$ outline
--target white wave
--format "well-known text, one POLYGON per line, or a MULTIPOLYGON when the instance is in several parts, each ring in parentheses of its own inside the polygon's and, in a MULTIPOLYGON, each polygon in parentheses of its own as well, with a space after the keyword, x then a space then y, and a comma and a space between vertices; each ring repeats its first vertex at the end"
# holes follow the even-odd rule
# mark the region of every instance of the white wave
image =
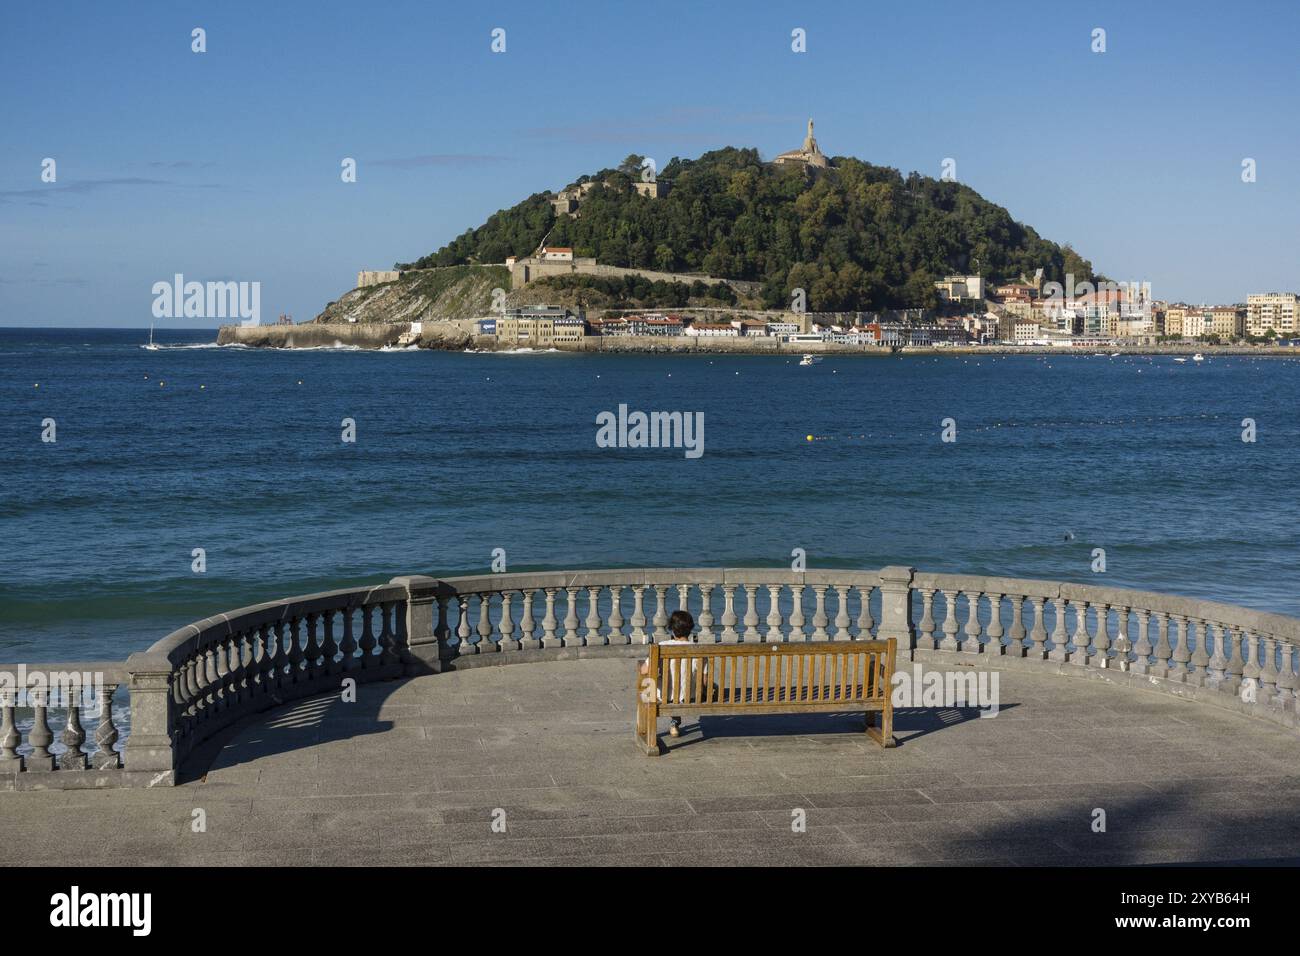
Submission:
POLYGON ((463 354, 504 355, 532 355, 557 354, 563 351, 555 348, 543 349, 534 349, 530 347, 519 347, 521 348, 500 350, 494 349, 464 349, 463 354))
MULTIPOLYGON (((209 349, 249 349, 251 347, 243 343, 229 343, 221 344, 214 342, 208 343, 170 344, 157 344, 157 350, 209 349)), ((144 349, 148 347, 140 344, 139 348, 144 349)))

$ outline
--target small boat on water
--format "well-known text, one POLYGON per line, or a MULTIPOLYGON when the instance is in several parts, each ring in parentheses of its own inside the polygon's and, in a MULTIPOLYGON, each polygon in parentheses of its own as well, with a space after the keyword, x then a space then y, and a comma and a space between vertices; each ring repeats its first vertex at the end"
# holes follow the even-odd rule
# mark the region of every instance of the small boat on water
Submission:
POLYGON ((1188 362, 1185 357, 1176 357, 1173 361, 1180 364, 1188 362))
POLYGON ((798 364, 801 366, 809 366, 822 362, 822 357, 811 354, 804 354, 798 364))
POLYGON ((1204 356, 1198 352, 1192 358, 1193 362, 1199 363, 1204 361, 1204 356))
POLYGON ((151 323, 148 342, 141 347, 147 350, 159 350, 160 346, 154 342, 153 331, 153 327, 151 323))

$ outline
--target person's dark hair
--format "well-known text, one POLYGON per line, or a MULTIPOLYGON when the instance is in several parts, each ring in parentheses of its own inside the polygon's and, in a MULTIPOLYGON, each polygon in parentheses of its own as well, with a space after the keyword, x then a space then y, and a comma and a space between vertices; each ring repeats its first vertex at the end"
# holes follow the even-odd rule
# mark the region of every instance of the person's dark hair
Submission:
POLYGON ((676 610, 669 616, 668 628, 673 637, 680 639, 689 637, 694 627, 695 623, 691 614, 684 610, 676 610))

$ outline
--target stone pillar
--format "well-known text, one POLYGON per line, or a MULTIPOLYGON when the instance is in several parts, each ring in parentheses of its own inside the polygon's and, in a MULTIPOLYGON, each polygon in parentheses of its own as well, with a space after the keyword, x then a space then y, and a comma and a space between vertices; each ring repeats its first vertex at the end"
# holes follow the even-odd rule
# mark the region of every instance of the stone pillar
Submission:
POLYGON ((912 647, 915 634, 912 623, 912 600, 911 583, 914 572, 913 568, 902 566, 889 566, 880 571, 881 607, 881 620, 877 630, 877 638, 881 640, 897 639, 897 664, 912 660, 912 647))
POLYGON ((406 647, 399 652, 403 662, 403 673, 409 676, 424 673, 441 671, 443 659, 447 654, 445 627, 439 634, 439 596, 445 597, 451 590, 435 578, 420 575, 394 577, 389 583, 403 587, 407 590, 406 627, 406 647))
POLYGON ((166 657, 147 653, 132 654, 126 662, 130 683, 130 702, 131 726, 124 753, 126 771, 156 775, 151 784, 175 785, 174 773, 177 763, 173 737, 172 714, 172 665, 166 657))

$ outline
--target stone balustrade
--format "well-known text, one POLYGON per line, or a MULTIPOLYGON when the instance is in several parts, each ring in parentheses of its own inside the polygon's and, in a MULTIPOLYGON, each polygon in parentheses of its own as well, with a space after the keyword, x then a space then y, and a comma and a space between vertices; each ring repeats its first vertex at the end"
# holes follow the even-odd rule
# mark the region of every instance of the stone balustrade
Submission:
POLYGON ((341 590, 257 605, 189 624, 123 663, 43 665, 46 671, 93 672, 120 704, 103 708, 93 732, 83 726, 80 704, 71 698, 53 702, 63 718, 57 744, 49 714, 51 699, 37 691, 18 701, 3 679, 19 669, 0 665, 0 789, 173 784, 183 761, 223 729, 255 713, 298 698, 338 690, 347 678, 359 682, 517 661, 645 654, 639 646, 667 639, 670 612, 685 608, 696 618, 698 640, 725 643, 898 639, 899 658, 958 666, 1031 667, 1180 694, 1297 727, 1297 650, 1300 646, 1300 619, 1165 594, 1057 582, 918 572, 906 566, 878 570, 654 569, 509 573, 447 578, 400 576, 384 586, 341 590))

